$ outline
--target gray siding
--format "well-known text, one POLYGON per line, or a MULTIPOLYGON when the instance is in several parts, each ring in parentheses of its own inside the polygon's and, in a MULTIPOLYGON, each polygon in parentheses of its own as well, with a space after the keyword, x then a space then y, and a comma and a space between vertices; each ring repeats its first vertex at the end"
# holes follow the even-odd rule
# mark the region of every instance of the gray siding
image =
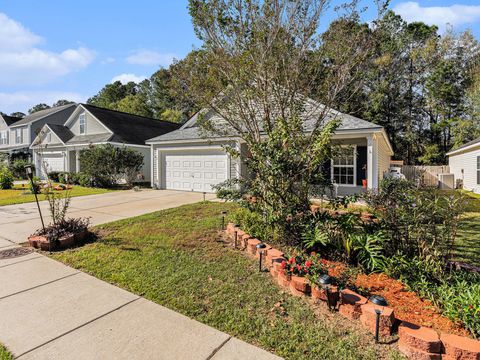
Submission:
MULTIPOLYGON (((89 113, 85 110, 86 120, 86 131, 85 135, 101 134, 110 133, 104 126, 89 113)), ((75 112, 75 118, 73 122, 69 125, 70 130, 76 135, 80 135, 79 120, 79 115, 85 111, 81 108, 78 108, 78 111, 75 112)))

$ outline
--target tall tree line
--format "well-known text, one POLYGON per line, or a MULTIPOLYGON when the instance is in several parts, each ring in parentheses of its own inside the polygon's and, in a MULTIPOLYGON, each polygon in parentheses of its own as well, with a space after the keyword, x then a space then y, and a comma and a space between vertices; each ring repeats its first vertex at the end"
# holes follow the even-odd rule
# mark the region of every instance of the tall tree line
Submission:
MULTIPOLYGON (((479 98, 480 92, 479 44, 469 31, 457 34, 450 30, 440 36, 436 26, 430 26, 420 22, 408 23, 391 11, 386 11, 380 19, 369 25, 350 19, 346 22, 342 19, 331 24, 324 36, 323 46, 333 48, 348 40, 349 34, 361 32, 374 44, 369 55, 359 68, 360 73, 346 89, 335 105, 340 110, 384 126, 391 139, 395 152, 395 156, 409 164, 440 164, 446 161, 446 153, 451 149, 480 136, 479 98)), ((324 91, 320 91, 316 94, 321 101, 324 91)), ((336 58, 329 58, 327 62, 335 62, 336 58)), ((329 86, 323 83, 322 89, 329 86)))
MULTIPOLYGON (((386 9, 377 20, 369 24, 362 22, 359 16, 339 17, 322 35, 322 46, 313 53, 304 61, 312 63, 304 75, 317 85, 306 90, 307 95, 320 101, 330 99, 332 91, 337 91, 334 104, 329 105, 343 112, 356 116, 383 126, 390 137, 397 158, 403 160, 408 164, 445 164, 447 151, 480 136, 480 48, 478 42, 469 31, 458 33, 448 30, 440 36, 437 26, 431 26, 421 22, 408 23, 392 11, 386 9), (349 66, 348 82, 339 92, 329 80, 329 73, 335 65, 349 63, 348 58, 354 59, 355 66, 349 66)), ((183 79, 190 77, 190 81, 205 79, 204 73, 216 74, 207 56, 201 48, 192 52, 166 69, 161 69, 139 84, 114 82, 105 86, 99 93, 88 100, 91 104, 163 120, 185 122, 198 108, 183 79)))

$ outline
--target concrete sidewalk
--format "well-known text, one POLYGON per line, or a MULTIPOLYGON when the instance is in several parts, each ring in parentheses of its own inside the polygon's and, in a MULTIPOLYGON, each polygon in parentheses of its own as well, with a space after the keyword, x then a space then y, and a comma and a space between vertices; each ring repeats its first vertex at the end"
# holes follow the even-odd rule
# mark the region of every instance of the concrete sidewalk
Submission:
MULTIPOLYGON (((132 190, 120 191, 97 195, 92 195, 72 198, 67 217, 90 217, 92 225, 96 225, 141 215, 163 209, 176 207, 182 205, 202 201, 204 197, 202 193, 143 189, 138 192, 132 190)), ((15 243, 22 243, 27 241, 27 237, 41 226, 36 203, 25 203, 16 205, 0 206, 0 247, 10 245, 1 242, 6 240, 15 243)), ((47 225, 51 221, 47 201, 41 201, 41 208, 47 225)), ((215 194, 207 194, 205 199, 210 200, 215 198, 215 194)))
POLYGON ((0 260, 0 340, 18 359, 161 359, 266 360, 280 359, 269 353, 145 299, 36 253, 0 260))

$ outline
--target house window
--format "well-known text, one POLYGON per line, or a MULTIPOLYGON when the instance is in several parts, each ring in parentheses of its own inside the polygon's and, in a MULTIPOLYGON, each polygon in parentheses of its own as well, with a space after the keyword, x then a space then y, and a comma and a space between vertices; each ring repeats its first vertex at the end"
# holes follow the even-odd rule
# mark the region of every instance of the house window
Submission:
POLYGON ((8 133, 7 131, 3 131, 1 132, 0 133, 0 144, 3 145, 8 145, 8 133))
POLYGON ((353 146, 349 147, 342 147, 332 160, 332 181, 337 184, 344 185, 355 185, 355 178, 356 156, 356 148, 353 146))
POLYGON ((85 134, 86 126, 85 115, 84 113, 79 115, 79 130, 80 134, 85 134))
POLYGON ((47 133, 47 142, 50 143, 51 143, 52 139, 52 135, 50 131, 47 133))
POLYGON ((22 144, 23 142, 23 133, 22 129, 15 129, 15 134, 16 144, 22 144))
POLYGON ((477 156, 477 185, 480 185, 480 156, 477 156))

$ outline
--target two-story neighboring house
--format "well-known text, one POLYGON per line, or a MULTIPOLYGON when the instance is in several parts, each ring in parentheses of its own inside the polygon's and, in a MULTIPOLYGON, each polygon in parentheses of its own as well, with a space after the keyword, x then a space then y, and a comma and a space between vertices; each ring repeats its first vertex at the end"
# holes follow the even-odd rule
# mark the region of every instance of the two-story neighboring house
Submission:
POLYGON ((26 116, 22 119, 7 117, 2 117, 4 122, 0 121, 0 152, 8 153, 11 158, 16 156, 30 159, 32 154, 30 147, 39 132, 46 123, 53 124, 64 124, 76 108, 77 104, 68 104, 70 105, 61 106, 36 112, 26 116))
POLYGON ((4 115, 0 114, 0 152, 4 152, 3 150, 8 148, 10 145, 10 126, 16 122, 21 120, 21 118, 4 115))
POLYGON ((48 172, 54 171, 63 172, 81 172, 80 151, 94 145, 111 144, 115 146, 125 146, 144 154, 144 164, 142 170, 143 178, 149 182, 151 178, 151 151, 150 146, 145 144, 147 139, 165 134, 179 128, 179 124, 163 121, 102 108, 87 104, 79 104, 67 119, 61 125, 48 123, 44 125, 41 131, 32 144, 33 156, 37 176, 43 177, 45 166, 48 172))

